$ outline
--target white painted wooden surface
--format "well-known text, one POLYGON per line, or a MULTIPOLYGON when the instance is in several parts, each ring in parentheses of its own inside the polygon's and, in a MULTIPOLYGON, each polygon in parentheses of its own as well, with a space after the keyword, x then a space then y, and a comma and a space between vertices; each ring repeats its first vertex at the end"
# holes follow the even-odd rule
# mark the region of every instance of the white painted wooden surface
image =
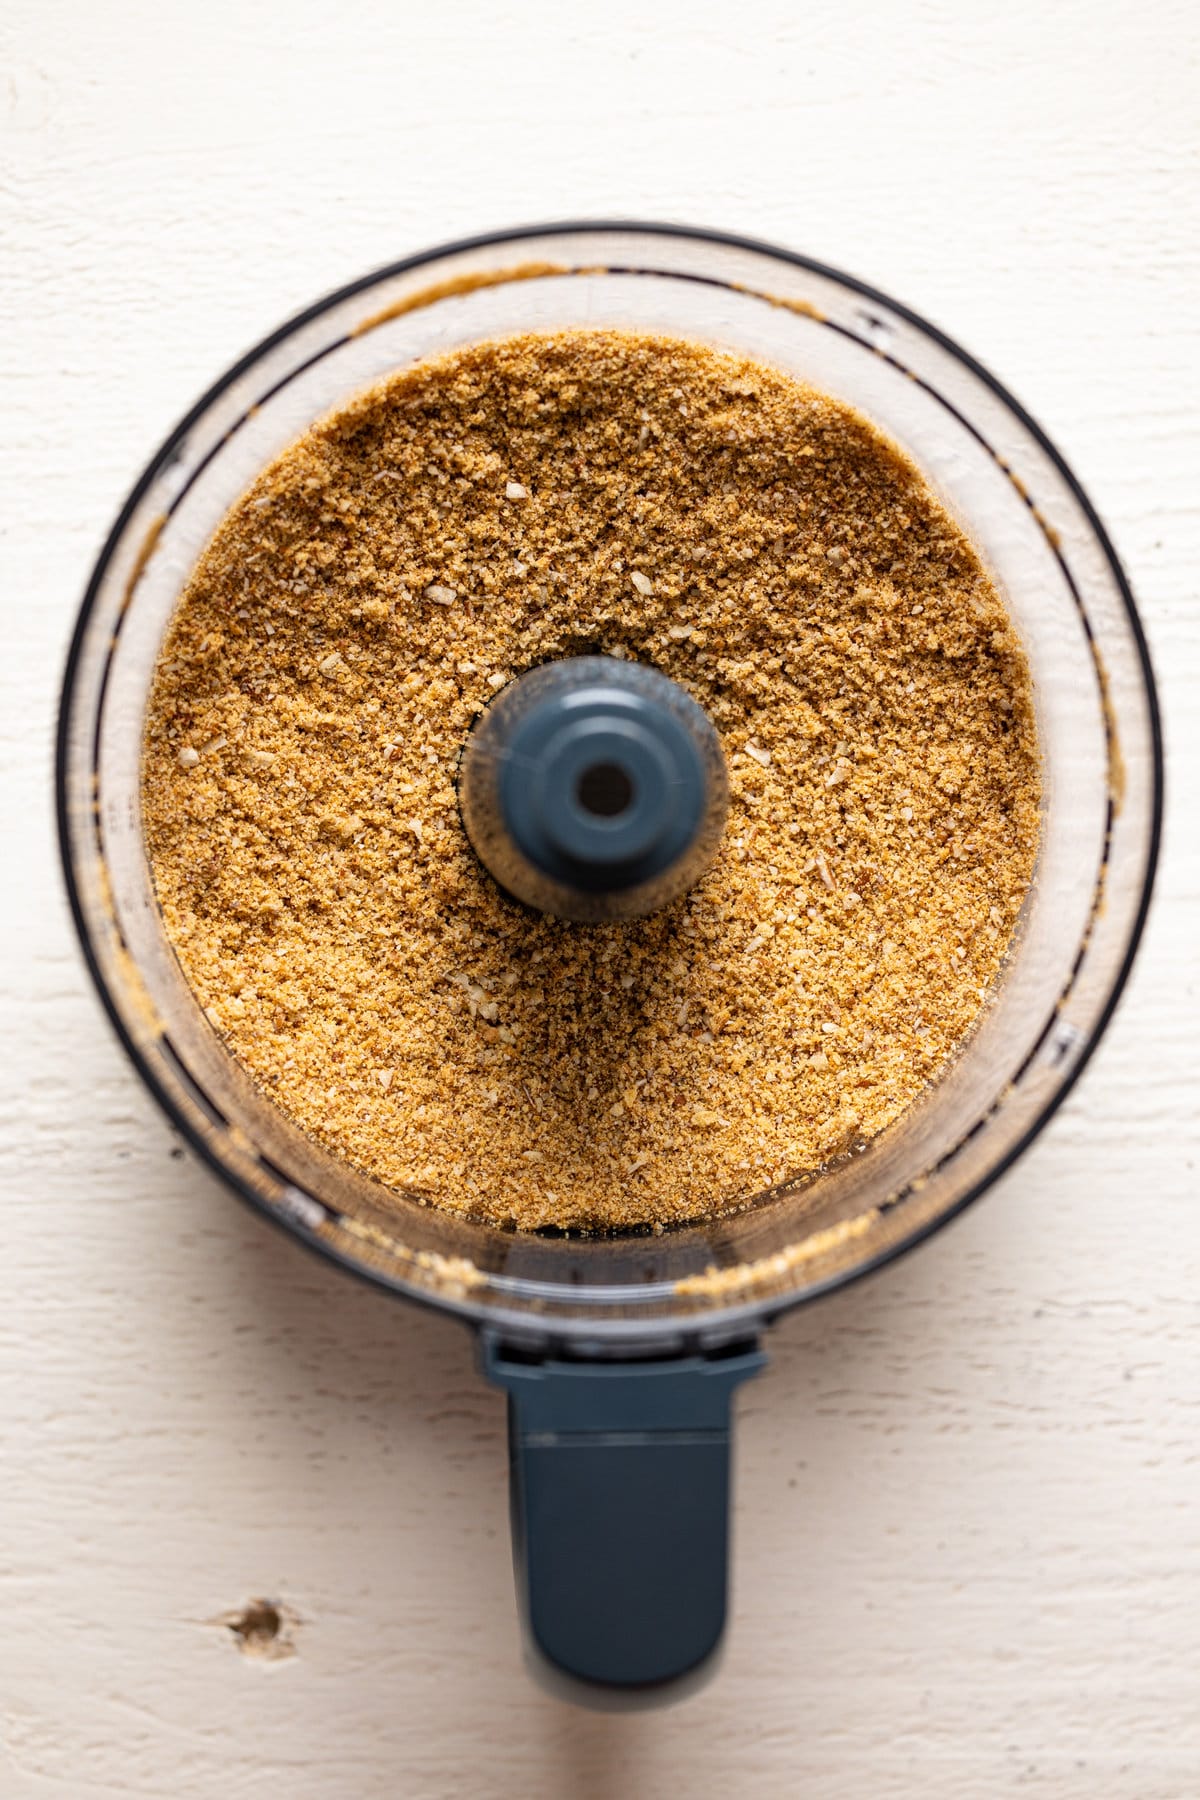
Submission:
POLYGON ((542 7, 526 0, 150 4, 150 0, 9 0, 0 23, 1 489, 4 1104, 0 1133, 0 1791, 6 1800, 466 1797, 819 1796, 824 1800, 1030 1795, 1194 1800, 1200 1781, 1200 1226, 1196 1029, 1200 686, 1197 400, 1197 29, 1183 0, 954 0, 542 7), (179 1150, 117 1051, 86 986, 58 890, 49 819, 49 720, 62 651, 89 559, 140 462, 201 387, 251 341, 314 295, 397 253, 500 222, 629 212, 690 219, 777 238, 878 281, 974 346, 1052 430, 1108 519, 1138 587, 1166 691, 1174 808, 1152 931, 1121 1015, 1081 1089, 1024 1164, 972 1216, 904 1264, 780 1328, 769 1374, 744 1397, 734 1623, 725 1670, 701 1698, 657 1717, 590 1717, 540 1696, 520 1670, 507 1557, 501 1401, 476 1380, 467 1336, 338 1278, 250 1218, 179 1150), (252 1659, 218 1619, 254 1596, 277 1597, 298 1614, 291 1658, 252 1659))

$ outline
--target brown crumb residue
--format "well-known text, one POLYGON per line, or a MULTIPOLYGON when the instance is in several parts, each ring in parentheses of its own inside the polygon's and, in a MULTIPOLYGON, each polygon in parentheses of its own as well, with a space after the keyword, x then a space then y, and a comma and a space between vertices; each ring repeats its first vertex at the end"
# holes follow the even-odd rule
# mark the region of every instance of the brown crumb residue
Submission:
POLYGON ((887 1127, 947 1063, 993 984, 1031 878, 1038 838, 1038 762, 1028 669, 999 597, 975 551, 910 463, 857 413, 771 369, 682 340, 577 330, 483 344, 412 367, 361 396, 288 449, 229 514, 191 577, 162 650, 148 712, 142 791, 148 848, 168 934, 208 1018, 268 1095, 318 1141, 381 1181, 450 1210, 521 1228, 659 1226, 733 1210, 887 1127), (683 683, 720 730, 731 777, 730 820, 715 864, 691 893, 648 919, 590 927, 535 915, 505 897, 475 860, 456 810, 456 758, 473 720, 505 682, 540 661, 595 651, 645 661, 683 683))
POLYGON ((799 1268, 841 1249, 847 1244, 869 1234, 881 1218, 879 1208, 871 1208, 834 1226, 819 1230, 773 1254, 750 1262, 722 1267, 711 1263, 702 1273, 678 1279, 674 1285, 676 1293, 686 1296, 731 1301, 741 1297, 761 1284, 781 1281, 799 1268))
POLYGON ((449 298, 461 297, 483 289, 518 281, 565 275, 569 270, 560 263, 534 261, 504 269, 468 273, 446 279, 409 294, 362 320, 353 329, 350 335, 361 336, 395 319, 449 298))

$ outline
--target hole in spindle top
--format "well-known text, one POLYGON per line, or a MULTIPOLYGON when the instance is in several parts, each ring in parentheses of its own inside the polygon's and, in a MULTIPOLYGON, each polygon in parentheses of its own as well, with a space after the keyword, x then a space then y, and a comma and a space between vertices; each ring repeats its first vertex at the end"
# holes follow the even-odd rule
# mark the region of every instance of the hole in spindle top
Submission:
POLYGON ((627 809, 633 798, 633 783, 625 769, 614 763, 602 761, 584 770, 577 781, 576 794, 580 805, 587 812, 598 817, 615 817, 627 809))

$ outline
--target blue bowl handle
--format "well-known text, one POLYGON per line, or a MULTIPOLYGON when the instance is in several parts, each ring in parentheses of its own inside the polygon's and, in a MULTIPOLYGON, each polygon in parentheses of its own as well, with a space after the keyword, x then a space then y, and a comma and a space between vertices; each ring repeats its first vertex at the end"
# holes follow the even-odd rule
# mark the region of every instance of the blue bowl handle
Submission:
POLYGON ((733 1390, 766 1361, 755 1344, 727 1352, 640 1362, 537 1360, 485 1337, 484 1374, 508 1393, 514 1565, 528 1658, 541 1683, 563 1698, 604 1709, 647 1706, 682 1697, 700 1685, 714 1667, 726 1617, 730 1481, 730 1421, 733 1390))

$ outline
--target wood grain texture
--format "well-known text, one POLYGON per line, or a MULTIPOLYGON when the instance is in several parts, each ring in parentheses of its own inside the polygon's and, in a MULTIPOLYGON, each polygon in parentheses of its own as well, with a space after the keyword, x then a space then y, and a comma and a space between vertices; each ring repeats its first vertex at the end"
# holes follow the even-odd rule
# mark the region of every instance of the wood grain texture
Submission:
POLYGON ((1176 0, 815 5, 538 7, 532 0, 152 7, 147 0, 10 0, 0 24, 0 376, 3 382, 0 728, 6 855, 2 890, 4 1301, 0 1316, 0 1788, 5 1800, 286 1795, 295 1800, 755 1795, 849 1800, 1008 1794, 1194 1800, 1200 1784, 1200 1237, 1196 1028, 1200 698, 1196 23, 1176 0), (520 1668, 508 1557, 501 1400, 478 1382, 467 1335, 337 1277, 248 1215, 180 1150, 121 1058, 86 987, 57 883, 49 809, 50 718, 63 648, 90 559, 139 464, 203 385, 282 316, 366 267, 456 233, 531 218, 633 213, 694 219, 791 243, 893 290, 975 349, 1050 428, 1110 524, 1139 592, 1165 690, 1174 802, 1157 904, 1134 983, 1100 1056, 1051 1130, 983 1206, 912 1259, 783 1325, 740 1414, 735 1621, 724 1671, 703 1696, 659 1716, 593 1718, 542 1697, 520 1668), (245 1655, 222 1618, 256 1595, 291 1607, 296 1654, 274 1662, 245 1655))

